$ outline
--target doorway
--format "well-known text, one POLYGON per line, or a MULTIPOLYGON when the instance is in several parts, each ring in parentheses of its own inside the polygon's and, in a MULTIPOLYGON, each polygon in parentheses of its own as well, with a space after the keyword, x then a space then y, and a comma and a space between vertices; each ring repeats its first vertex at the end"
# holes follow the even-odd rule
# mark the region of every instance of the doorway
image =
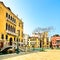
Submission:
POLYGON ((12 45, 13 41, 12 42, 12 38, 10 38, 9 43, 9 45, 12 45))

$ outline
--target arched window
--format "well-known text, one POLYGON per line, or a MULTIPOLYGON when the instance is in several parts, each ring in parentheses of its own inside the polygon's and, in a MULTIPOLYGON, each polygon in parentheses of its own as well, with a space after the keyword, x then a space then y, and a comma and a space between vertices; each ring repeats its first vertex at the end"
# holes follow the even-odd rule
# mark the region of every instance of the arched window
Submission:
POLYGON ((20 21, 19 23, 19 28, 20 26, 20 21))
POLYGON ((14 32, 14 27, 12 27, 12 32, 14 32))
POLYGON ((12 31, 12 27, 11 25, 10 31, 12 31))
POLYGON ((8 28, 8 24, 6 22, 6 31, 8 28))
POLYGON ((14 40, 15 42, 15 38, 14 36, 14 40))
POLYGON ((12 21, 12 16, 10 18, 12 21))
POLYGON ((8 13, 6 13, 6 17, 8 17, 8 13))
POLYGON ((4 39, 4 34, 2 34, 1 37, 1 39, 4 39))
POLYGON ((17 37, 17 41, 18 43, 18 39, 17 37))
POLYGON ((14 18, 12 18, 12 22, 14 22, 14 18))
POLYGON ((15 34, 15 27, 13 27, 13 31, 15 34))
POLYGON ((8 39, 8 35, 6 35, 6 41, 8 39))
POLYGON ((14 34, 15 32, 15 27, 14 29, 14 34))
POLYGON ((10 30, 10 25, 8 25, 8 30, 10 30))
POLYGON ((12 32, 14 32, 14 27, 12 27, 12 32))
POLYGON ((12 26, 10 24, 10 31, 12 31, 12 26))
POLYGON ((10 16, 9 14, 9 18, 10 20, 10 16))
POLYGON ((14 22, 15 24, 15 20, 14 18, 14 22))

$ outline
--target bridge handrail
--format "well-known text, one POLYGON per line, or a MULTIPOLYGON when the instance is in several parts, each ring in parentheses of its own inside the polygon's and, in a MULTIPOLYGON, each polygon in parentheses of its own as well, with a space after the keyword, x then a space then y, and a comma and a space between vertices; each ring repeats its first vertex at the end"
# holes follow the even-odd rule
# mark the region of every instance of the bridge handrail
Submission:
POLYGON ((1 51, 2 51, 6 48, 10 47, 13 48, 13 46, 6 46, 2 48, 1 51))

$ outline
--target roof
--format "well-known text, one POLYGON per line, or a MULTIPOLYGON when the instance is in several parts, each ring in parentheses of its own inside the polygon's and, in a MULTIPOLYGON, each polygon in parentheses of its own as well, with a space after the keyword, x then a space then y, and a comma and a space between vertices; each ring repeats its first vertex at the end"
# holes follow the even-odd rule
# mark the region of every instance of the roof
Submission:
POLYGON ((22 19, 19 19, 18 16, 17 16, 11 11, 10 7, 6 7, 2 1, 0 1, 1 4, 8 10, 19 20, 20 20, 23 24, 22 19))

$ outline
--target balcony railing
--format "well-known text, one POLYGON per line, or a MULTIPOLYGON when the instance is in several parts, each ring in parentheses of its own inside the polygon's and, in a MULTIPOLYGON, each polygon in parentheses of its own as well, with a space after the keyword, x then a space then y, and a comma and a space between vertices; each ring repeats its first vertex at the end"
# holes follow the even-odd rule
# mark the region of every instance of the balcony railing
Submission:
POLYGON ((17 36, 15 35, 17 34, 10 31, 6 30, 7 33, 13 35, 17 36))
POLYGON ((37 41, 28 41, 28 44, 30 42, 30 44, 35 44, 36 42, 37 41))
POLYGON ((17 24, 15 23, 11 20, 8 18, 5 19, 10 22, 15 25, 17 24))

